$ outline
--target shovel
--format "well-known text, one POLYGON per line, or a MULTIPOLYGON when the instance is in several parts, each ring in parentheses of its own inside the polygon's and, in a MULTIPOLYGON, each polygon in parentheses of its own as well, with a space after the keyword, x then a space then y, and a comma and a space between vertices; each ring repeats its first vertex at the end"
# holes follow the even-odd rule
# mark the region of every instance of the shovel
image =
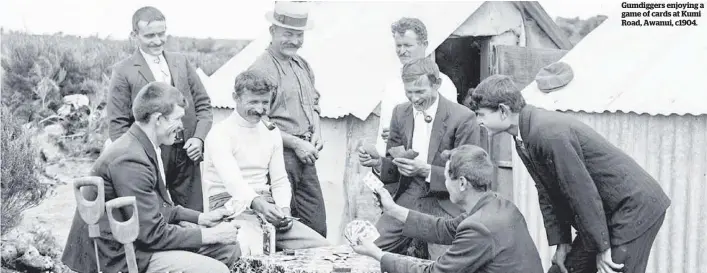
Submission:
POLYGON ((138 210, 137 209, 136 200, 134 196, 129 196, 125 197, 120 197, 109 201, 105 204, 111 230, 113 236, 116 240, 124 245, 127 263, 128 265, 129 273, 138 273, 137 263, 133 243, 138 236, 139 232, 138 210), (132 217, 123 222, 120 222, 115 219, 113 215, 113 210, 131 206, 132 206, 132 217))
POLYGON ((89 236, 93 241, 96 259, 97 272, 101 272, 97 246, 96 238, 100 237, 100 231, 98 223, 103 214, 105 205, 104 186, 104 181, 102 178, 94 176, 77 178, 73 183, 74 187, 74 194, 76 199, 78 212, 83 221, 88 224, 88 230, 89 236), (92 201, 89 199, 95 199, 92 201))

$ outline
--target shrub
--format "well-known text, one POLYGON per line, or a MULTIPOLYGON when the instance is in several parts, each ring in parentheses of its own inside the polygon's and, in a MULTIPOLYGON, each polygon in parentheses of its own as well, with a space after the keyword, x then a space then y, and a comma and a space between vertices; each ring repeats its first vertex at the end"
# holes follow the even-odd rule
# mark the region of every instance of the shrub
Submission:
POLYGON ((2 118, 2 141, 0 144, 2 152, 2 160, 0 164, 2 167, 0 180, 2 189, 1 196, 1 210, 2 222, 0 223, 1 229, 1 233, 4 234, 18 225, 21 219, 22 212, 39 204, 46 196, 48 189, 48 185, 40 183, 38 178, 37 153, 30 135, 23 132, 22 126, 4 106, 3 106, 1 120, 2 118))

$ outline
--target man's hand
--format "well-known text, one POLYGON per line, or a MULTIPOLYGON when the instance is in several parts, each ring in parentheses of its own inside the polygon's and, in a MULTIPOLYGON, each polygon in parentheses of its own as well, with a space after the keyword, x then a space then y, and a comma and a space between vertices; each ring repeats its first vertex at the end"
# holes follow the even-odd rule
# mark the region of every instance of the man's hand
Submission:
POLYGON ((323 141, 318 133, 314 133, 312 137, 310 141, 310 143, 318 150, 316 151, 321 151, 323 148, 323 141))
POLYGON ((277 227, 284 218, 284 213, 274 204, 267 202, 263 197, 259 196, 252 200, 252 209, 260 213, 265 217, 267 221, 277 227))
POLYGON ((290 219, 286 219, 285 217, 291 217, 291 211, 289 207, 284 207, 279 209, 282 213, 284 217, 283 218, 277 226, 276 224, 277 231, 282 232, 284 232, 289 230, 293 227, 294 220, 290 219))
POLYGON ((390 128, 388 127, 384 127, 382 130, 381 137, 383 140, 383 141, 387 142, 390 132, 390 128))
POLYGON ((187 151, 187 154, 191 160, 196 162, 202 158, 203 146, 203 142, 201 139, 195 138, 191 138, 186 141, 186 142, 183 148, 187 151))
POLYGON ((567 255, 570 251, 571 249, 571 245, 567 244, 561 244, 557 246, 555 253, 552 259, 552 263, 557 265, 560 269, 562 273, 568 273, 568 271, 566 267, 565 266, 565 262, 567 255))
POLYGON ((381 260, 384 253, 380 248, 375 245, 373 241, 362 240, 358 239, 360 240, 354 245, 352 245, 353 250, 357 253, 363 255, 371 257, 379 261, 381 260))
POLYGON ((296 154, 300 161, 306 164, 313 165, 318 158, 318 151, 316 147, 311 143, 303 140, 298 140, 296 146, 294 150, 296 154))
POLYGON ((222 222, 214 227, 202 229, 202 243, 205 245, 215 244, 219 244, 232 245, 237 243, 238 228, 239 230, 240 226, 234 222, 222 222))
POLYGON ((403 158, 396 158, 391 161, 398 167, 398 170, 402 175, 410 177, 416 176, 427 177, 431 170, 431 166, 425 162, 420 160, 403 158))
POLYGON ((359 147, 358 150, 358 155, 360 164, 365 167, 370 167, 379 168, 381 164, 382 161, 381 161, 380 157, 375 157, 367 153, 363 148, 364 147, 359 147))
POLYGON ((185 221, 181 221, 177 224, 180 226, 184 228, 200 228, 200 226, 194 223, 189 222, 185 221))
POLYGON ((397 205, 388 191, 384 188, 379 188, 374 191, 374 194, 378 197, 382 207, 384 213, 387 212, 391 211, 397 208, 398 205, 397 205))
POLYGON ((206 213, 203 213, 199 214, 198 220, 198 224, 202 226, 208 227, 212 227, 216 225, 222 221, 224 219, 230 215, 226 209, 224 208, 220 208, 206 213))
POLYGON ((596 258, 597 268, 599 273, 612 273, 619 272, 624 266, 624 264, 617 264, 613 262, 611 248, 607 248, 604 252, 597 254, 596 258))

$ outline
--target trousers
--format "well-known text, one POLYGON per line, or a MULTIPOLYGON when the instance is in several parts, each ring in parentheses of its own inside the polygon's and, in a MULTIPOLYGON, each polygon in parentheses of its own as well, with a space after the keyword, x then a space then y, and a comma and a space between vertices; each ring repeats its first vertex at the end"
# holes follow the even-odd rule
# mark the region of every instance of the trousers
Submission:
MULTIPOLYGON (((664 213, 647 231, 635 239, 624 244, 611 247, 613 262, 619 264, 624 264, 623 273, 645 273, 648 260, 652 246, 656 236, 662 225, 665 217, 664 213)), ((565 262, 565 266, 570 273, 596 273, 598 270, 596 264, 596 258, 598 251, 591 249, 586 241, 587 239, 580 233, 572 243, 571 251, 567 255, 565 262)), ((559 266, 553 264, 548 271, 548 273, 561 273, 559 266)))
POLYGON ((311 165, 301 162, 293 150, 288 148, 284 148, 284 158, 286 171, 293 191, 291 205, 292 216, 300 218, 301 223, 309 227, 324 237, 327 235, 326 216, 326 210, 321 187, 318 177, 315 165, 311 165))
POLYGON ((170 146, 163 146, 161 147, 167 186, 175 205, 180 205, 186 208, 198 211, 203 212, 203 199, 201 179, 201 174, 198 162, 194 162, 189 158, 185 149, 183 149, 185 143, 176 143, 170 146))

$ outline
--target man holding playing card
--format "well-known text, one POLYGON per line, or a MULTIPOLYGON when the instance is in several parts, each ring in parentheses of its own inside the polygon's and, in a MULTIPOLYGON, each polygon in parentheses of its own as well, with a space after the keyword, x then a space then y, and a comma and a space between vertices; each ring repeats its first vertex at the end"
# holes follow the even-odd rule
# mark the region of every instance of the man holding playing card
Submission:
POLYGON ((381 271, 390 273, 403 272, 436 272, 539 273, 543 272, 540 257, 528 230, 524 217, 513 203, 488 190, 493 178, 493 166, 487 153, 478 146, 464 145, 451 152, 444 170, 445 182, 451 201, 463 208, 465 212, 456 218, 446 219, 425 214, 408 209, 395 203, 389 193, 380 187, 377 191, 385 215, 404 223, 404 234, 430 242, 451 245, 450 249, 432 264, 391 253, 384 252, 364 236, 358 236, 357 242, 353 243, 354 252, 372 257, 380 261, 381 271))
POLYGON ((275 238, 277 249, 302 249, 329 245, 325 238, 304 224, 292 218, 290 207, 292 195, 291 182, 287 176, 283 154, 283 141, 279 130, 275 127, 269 128, 261 119, 268 114, 273 91, 277 90, 277 85, 268 75, 258 70, 247 70, 236 77, 233 95, 237 107, 228 118, 214 125, 206 139, 204 169, 204 181, 211 211, 225 206, 237 215, 236 220, 241 222, 241 245, 243 255, 258 255, 262 250, 256 242, 263 238, 256 212, 263 216, 266 220, 278 229, 275 238))
MULTIPOLYGON (((460 215, 463 211, 460 207, 450 202, 444 182, 444 161, 440 156, 442 152, 466 144, 479 145, 481 136, 474 113, 465 107, 440 96, 437 90, 441 84, 439 68, 430 57, 411 61, 403 66, 402 76, 406 95, 409 101, 395 106, 390 124, 390 133, 387 144, 388 151, 384 157, 380 156, 372 145, 363 145, 359 147, 359 159, 362 166, 371 167, 392 194, 396 203, 404 207, 437 216, 454 217, 460 215)), ((375 224, 381 236, 374 242, 385 251, 404 254, 413 239, 403 235, 404 222, 385 214, 375 224)), ((449 246, 428 245, 429 256, 434 259, 446 251, 449 246)))

